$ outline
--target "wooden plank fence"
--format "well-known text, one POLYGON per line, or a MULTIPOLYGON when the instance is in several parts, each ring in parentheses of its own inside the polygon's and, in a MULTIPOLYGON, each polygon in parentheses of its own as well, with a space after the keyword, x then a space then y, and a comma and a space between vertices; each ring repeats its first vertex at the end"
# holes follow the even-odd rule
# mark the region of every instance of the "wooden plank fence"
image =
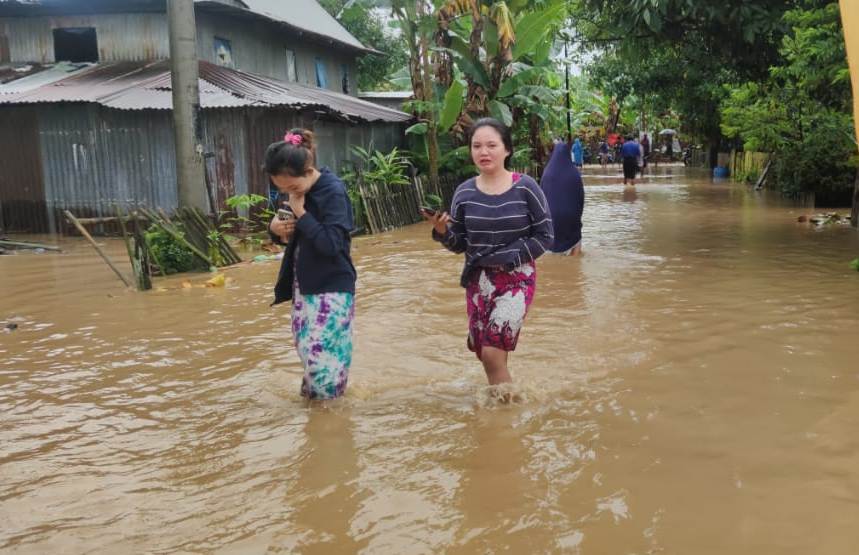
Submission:
POLYGON ((357 195, 352 195, 353 211, 356 217, 356 228, 363 229, 364 233, 376 234, 423 221, 419 209, 426 194, 437 194, 442 198, 444 209, 448 210, 456 187, 460 182, 452 176, 440 177, 438 191, 431 190, 427 179, 420 176, 414 177, 406 185, 392 185, 366 182, 359 173, 357 180, 357 195))
POLYGON ((731 159, 729 168, 733 181, 748 181, 754 183, 764 171, 770 159, 770 154, 765 152, 745 151, 733 151, 731 154, 731 159))
MULTIPOLYGON (((410 179, 407 185, 394 185, 366 182, 362 174, 358 171, 356 188, 357 194, 353 193, 351 197, 356 224, 356 228, 364 233, 375 234, 424 221, 419 209, 426 194, 435 194, 441 197, 443 209, 448 212, 457 186, 464 180, 450 175, 440 176, 438 190, 433 190, 426 176, 416 176, 410 179)), ((542 169, 535 166, 524 169, 515 169, 521 173, 526 173, 538 181, 542 169)))

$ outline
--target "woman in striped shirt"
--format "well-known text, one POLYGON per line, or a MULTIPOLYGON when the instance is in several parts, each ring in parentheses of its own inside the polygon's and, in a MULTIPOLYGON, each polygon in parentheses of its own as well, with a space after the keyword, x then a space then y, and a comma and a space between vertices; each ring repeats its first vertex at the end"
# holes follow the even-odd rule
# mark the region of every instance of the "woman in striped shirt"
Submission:
POLYGON ((510 130, 499 121, 491 118, 483 118, 474 123, 468 135, 472 159, 480 174, 464 182, 458 187, 452 200, 450 213, 426 214, 426 218, 433 224, 433 238, 453 252, 466 254, 460 284, 465 288, 469 322, 468 347, 482 361, 490 386, 512 381, 507 364, 509 352, 515 350, 519 334, 536 289, 536 261, 553 243, 552 223, 546 199, 538 184, 531 177, 510 171, 505 167, 513 152, 510 130))

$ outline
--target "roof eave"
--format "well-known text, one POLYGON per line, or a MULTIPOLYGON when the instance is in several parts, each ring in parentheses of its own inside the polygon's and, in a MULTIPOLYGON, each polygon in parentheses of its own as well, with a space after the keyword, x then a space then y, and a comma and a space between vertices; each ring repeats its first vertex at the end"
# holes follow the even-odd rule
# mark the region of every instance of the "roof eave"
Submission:
POLYGON ((241 8, 224 4, 215 0, 196 0, 195 7, 209 8, 212 13, 216 13, 219 11, 229 11, 235 13, 241 13, 250 17, 255 17, 286 28, 297 31, 302 34, 309 36, 320 42, 338 46, 348 50, 365 54, 384 55, 381 51, 361 45, 360 46, 343 41, 330 36, 318 33, 275 18, 263 13, 253 11, 248 8, 241 8))

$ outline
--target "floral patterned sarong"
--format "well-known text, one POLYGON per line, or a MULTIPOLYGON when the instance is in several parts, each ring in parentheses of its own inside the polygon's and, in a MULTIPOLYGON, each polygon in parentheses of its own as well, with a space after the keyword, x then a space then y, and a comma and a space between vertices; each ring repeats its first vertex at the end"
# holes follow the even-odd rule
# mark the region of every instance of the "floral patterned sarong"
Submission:
POLYGON ((507 351, 515 350, 522 325, 536 290, 536 267, 532 262, 520 266, 510 271, 490 268, 478 268, 472 273, 466 291, 469 326, 468 347, 480 358, 483 347, 489 346, 507 351))

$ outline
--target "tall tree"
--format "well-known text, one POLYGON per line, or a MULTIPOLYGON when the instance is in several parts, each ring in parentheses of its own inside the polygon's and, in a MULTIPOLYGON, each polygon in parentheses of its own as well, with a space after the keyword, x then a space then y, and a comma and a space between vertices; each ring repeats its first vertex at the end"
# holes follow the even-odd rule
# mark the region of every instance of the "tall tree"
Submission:
POLYGON ((391 67, 403 67, 407 64, 408 53, 401 39, 391 32, 384 17, 379 14, 374 8, 377 3, 375 0, 320 0, 320 4, 365 46, 380 51, 382 55, 368 54, 361 57, 358 62, 358 88, 363 91, 376 90, 391 90, 395 88, 388 78, 391 67))

